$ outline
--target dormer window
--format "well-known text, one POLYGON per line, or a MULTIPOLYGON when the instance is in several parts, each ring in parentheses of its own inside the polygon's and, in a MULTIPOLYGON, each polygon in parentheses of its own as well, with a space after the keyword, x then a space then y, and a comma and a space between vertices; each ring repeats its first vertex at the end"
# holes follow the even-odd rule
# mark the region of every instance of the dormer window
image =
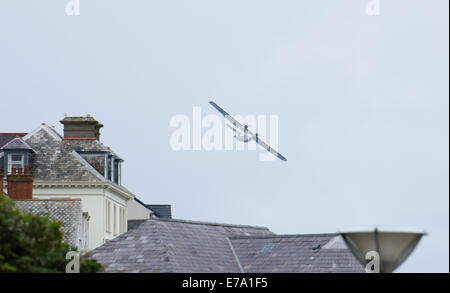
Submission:
POLYGON ((13 165, 16 169, 17 171, 20 167, 20 169, 24 169, 25 163, 25 158, 24 154, 9 154, 8 157, 8 173, 9 175, 12 171, 12 169, 13 165))
POLYGON ((14 166, 16 170, 22 169, 23 171, 27 165, 29 168, 30 156, 34 151, 22 138, 16 137, 1 148, 4 153, 4 162, 3 169, 6 170, 8 174, 11 174, 14 166))
POLYGON ((106 161, 105 168, 105 178, 119 185, 121 185, 121 164, 123 161, 121 158, 115 155, 110 155, 106 154, 105 157, 105 163, 106 161))

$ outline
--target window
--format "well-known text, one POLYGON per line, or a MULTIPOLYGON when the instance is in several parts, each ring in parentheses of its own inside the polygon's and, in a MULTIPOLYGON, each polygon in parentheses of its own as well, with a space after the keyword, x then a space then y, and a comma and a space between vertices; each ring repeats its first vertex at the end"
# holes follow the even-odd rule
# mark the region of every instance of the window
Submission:
POLYGON ((123 226, 123 233, 127 232, 127 219, 126 208, 123 208, 123 219, 124 217, 123 226))
POLYGON ((116 204, 114 204, 113 207, 113 235, 117 235, 117 211, 116 204))
POLYGON ((106 200, 106 213, 105 211, 106 217, 106 232, 111 232, 111 204, 109 200, 106 200))
POLYGON ((120 208, 120 234, 125 233, 126 231, 126 217, 125 208, 121 207, 120 208))
POLYGON ((120 161, 116 160, 114 162, 114 173, 113 180, 114 178, 113 182, 117 184, 119 184, 120 179, 119 178, 120 173, 119 170, 119 162, 120 161))
POLYGON ((122 185, 121 174, 121 163, 119 160, 118 167, 118 175, 117 179, 118 177, 118 182, 116 182, 120 185, 122 185))
POLYGON ((24 155, 22 154, 9 154, 8 159, 8 172, 9 174, 12 172, 12 168, 14 165, 16 169, 16 171, 19 167, 23 169, 24 167, 24 155))
POLYGON ((122 207, 119 207, 119 234, 122 234, 123 233, 122 229, 123 219, 123 214, 122 207))

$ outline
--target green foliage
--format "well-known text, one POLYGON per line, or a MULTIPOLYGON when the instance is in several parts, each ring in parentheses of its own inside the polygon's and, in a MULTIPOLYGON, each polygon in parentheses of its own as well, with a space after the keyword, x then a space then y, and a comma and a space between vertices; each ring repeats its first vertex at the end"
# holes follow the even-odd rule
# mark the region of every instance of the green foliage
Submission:
MULTIPOLYGON (((36 216, 29 214, 22 214, 15 209, 14 202, 5 196, 0 194, 0 273, 9 272, 18 272, 23 273, 33 272, 50 273, 65 272, 66 265, 70 260, 65 259, 67 251, 76 251, 76 248, 72 248, 68 245, 62 242, 63 235, 60 229, 60 223, 51 220, 47 217, 36 216)), ((91 260, 84 257, 80 257, 80 272, 91 273, 101 271, 101 265, 94 260, 91 260)))

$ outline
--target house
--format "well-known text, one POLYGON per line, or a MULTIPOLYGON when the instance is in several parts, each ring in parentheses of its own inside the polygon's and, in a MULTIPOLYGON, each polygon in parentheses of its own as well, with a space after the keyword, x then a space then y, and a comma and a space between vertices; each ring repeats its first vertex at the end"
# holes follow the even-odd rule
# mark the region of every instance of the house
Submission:
MULTIPOLYGON (((14 166, 11 174, 7 175, 8 189, 8 195, 15 203, 16 208, 25 214, 32 214, 38 216, 45 216, 61 224, 60 228, 63 234, 63 241, 72 247, 76 247, 79 251, 84 252, 88 250, 88 238, 89 216, 87 213, 82 211, 81 200, 75 198, 45 199, 33 199, 32 194, 33 175, 28 173, 28 169, 16 171, 14 166)), ((3 187, 3 171, 0 171, 0 193, 2 193, 3 187)))
MULTIPOLYGON (((127 231, 127 206, 129 201, 134 199, 135 195, 126 188, 122 186, 121 173, 122 158, 100 142, 100 129, 104 126, 92 117, 66 117, 60 121, 64 126, 64 135, 59 134, 54 128, 44 123, 30 133, 0 133, 0 167, 9 176, 13 170, 23 170, 27 169, 34 178, 32 195, 34 199, 81 199, 82 212, 89 214, 89 237, 88 249, 93 249, 127 231)), ((5 182, 5 191, 10 182, 5 182)))
POLYGON ((171 205, 165 204, 158 204, 160 205, 152 204, 145 204, 135 196, 134 200, 130 200, 128 203, 128 220, 143 220, 148 219, 152 217, 167 218, 172 218, 171 205))
POLYGON ((352 254, 338 234, 278 235, 263 227, 235 225, 157 218, 143 220, 129 221, 129 231, 90 252, 89 257, 95 259, 106 267, 106 272, 139 272, 143 273, 160 272, 185 273, 234 273, 247 272, 251 273, 314 272, 364 272, 364 268, 352 254))
POLYGON ((171 219, 172 218, 172 214, 171 205, 165 204, 146 204, 146 207, 152 211, 156 217, 161 218, 171 219))

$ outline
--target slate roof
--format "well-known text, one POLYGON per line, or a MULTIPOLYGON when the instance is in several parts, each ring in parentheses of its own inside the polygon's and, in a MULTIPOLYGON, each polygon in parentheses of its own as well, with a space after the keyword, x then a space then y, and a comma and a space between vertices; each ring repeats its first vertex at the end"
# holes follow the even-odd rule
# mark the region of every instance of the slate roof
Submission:
POLYGON ((47 216, 61 224, 61 230, 63 233, 63 241, 71 246, 78 247, 79 250, 87 251, 87 236, 84 236, 83 225, 83 221, 86 225, 88 223, 87 216, 83 216, 81 201, 80 199, 70 198, 72 199, 49 199, 15 200, 15 207, 25 214, 30 213, 37 216, 47 216))
POLYGON ((170 219, 172 218, 171 205, 155 204, 146 204, 145 206, 154 212, 154 214, 158 217, 162 218, 166 218, 170 219))
POLYGON ((165 218, 170 219, 172 218, 171 205, 165 204, 146 204, 140 200, 136 197, 135 196, 134 200, 146 208, 155 215, 160 218, 165 218))
POLYGON ((0 133, 0 148, 7 144, 10 141, 17 137, 17 136, 22 137, 26 135, 26 133, 0 133))
POLYGON ((29 134, 21 133, 4 133, 0 134, 0 165, 3 161, 1 148, 30 148, 35 152, 30 159, 30 171, 34 176, 36 181, 45 181, 68 182, 80 181, 87 182, 100 182, 109 181, 80 155, 80 153, 87 152, 96 152, 108 154, 113 154, 111 150, 95 139, 86 140, 80 139, 64 139, 55 129, 43 124, 29 134), (22 138, 16 138, 18 136, 22 138))
POLYGON ((232 225, 167 219, 158 219, 141 221, 129 226, 129 231, 95 249, 89 253, 90 257, 95 259, 106 266, 106 272, 140 272, 145 273, 162 272, 240 272, 239 266, 235 259, 227 238, 231 236, 256 235, 264 235, 273 234, 267 228, 259 227, 232 225))
POLYGON ((294 272, 301 273, 347 273, 364 272, 364 268, 347 247, 339 234, 306 234, 304 235, 280 235, 237 237, 231 237, 230 239, 236 253, 245 272, 252 273, 290 273, 294 272))
POLYGON ((62 181, 66 182, 77 181, 86 181, 95 182, 106 181, 106 179, 79 155, 74 149, 72 141, 66 141, 54 130, 44 125, 23 138, 36 152, 31 158, 30 167, 30 171, 34 176, 35 180, 46 181, 62 181))
POLYGON ((243 226, 156 218, 145 220, 129 221, 129 231, 97 248, 89 253, 89 257, 96 259, 106 267, 106 272, 149 272, 198 273, 212 272, 216 273, 267 272, 364 272, 363 268, 336 234, 284 235, 276 235, 264 227, 243 226))
POLYGON ((3 146, 0 148, 3 150, 8 150, 6 149, 15 150, 30 150, 34 152, 34 151, 22 138, 18 137, 15 138, 11 140, 3 146))

